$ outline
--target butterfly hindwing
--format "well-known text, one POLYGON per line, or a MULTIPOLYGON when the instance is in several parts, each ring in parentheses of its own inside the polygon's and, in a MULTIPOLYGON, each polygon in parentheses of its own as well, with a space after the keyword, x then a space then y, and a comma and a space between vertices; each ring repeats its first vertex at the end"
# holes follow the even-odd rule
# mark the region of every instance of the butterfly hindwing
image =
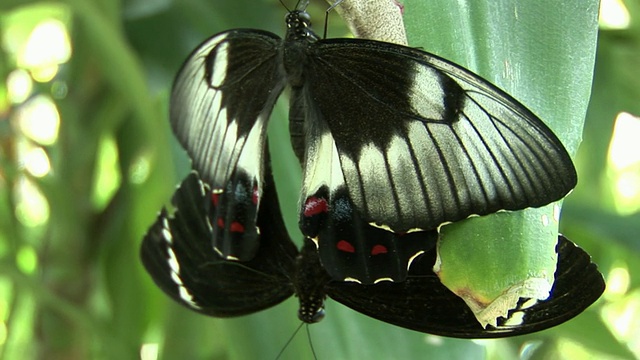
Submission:
POLYGON ((256 179, 242 169, 236 169, 236 173, 232 176, 223 189, 213 189, 211 193, 211 202, 212 208, 208 212, 213 231, 210 237, 214 249, 222 256, 231 260, 248 260, 254 257, 260 245, 259 238, 259 229, 256 223, 258 212, 258 200, 260 199, 259 186, 256 179))
POLYGON ((201 180, 196 172, 192 172, 182 183, 173 196, 172 203, 176 210, 170 215, 164 208, 142 242, 141 255, 144 266, 160 288, 176 301, 198 312, 217 317, 237 316, 252 313, 272 306, 291 296, 294 290, 289 278, 298 252, 286 233, 275 194, 271 190, 273 186, 271 179, 265 186, 264 203, 258 215, 260 247, 254 259, 247 262, 227 260, 219 255, 212 246, 210 240, 215 228, 210 219, 212 213, 217 212, 210 188, 201 180))
POLYGON ((445 336, 463 338, 494 338, 518 335, 539 331, 563 323, 579 314, 600 297, 604 289, 604 280, 586 252, 561 235, 557 247, 559 261, 554 285, 549 298, 535 303, 525 299, 521 300, 517 309, 510 311, 508 319, 499 318, 496 327, 483 328, 463 300, 447 289, 433 272, 432 267, 435 260, 435 251, 431 250, 413 263, 406 281, 401 283, 393 283, 385 282, 373 285, 354 284, 332 281, 326 285, 327 294, 335 300, 359 312, 377 319, 406 328, 422 332, 445 336))
MULTIPOLYGON (((401 232, 417 229, 431 230, 444 223, 463 219, 473 214, 482 215, 501 210, 513 210, 544 205, 564 196, 576 184, 576 173, 569 156, 558 139, 544 123, 510 96, 465 69, 422 51, 398 45, 361 39, 329 39, 315 42, 307 57, 303 100, 307 108, 307 154, 305 166, 312 167, 320 158, 312 149, 329 134, 340 165, 341 174, 355 208, 359 210, 364 220, 401 232)), ((338 177, 333 170, 324 177, 338 177)), ((304 196, 312 196, 314 188, 308 191, 304 196)))
POLYGON ((224 256, 231 259, 249 260, 254 257, 258 247, 256 234, 250 231, 256 227, 256 217, 263 180, 262 158, 264 153, 267 121, 286 80, 280 74, 277 46, 281 39, 270 33, 253 30, 233 30, 218 34, 206 41, 193 52, 180 70, 173 87, 170 105, 170 119, 175 134, 192 159, 194 168, 211 188, 224 206, 224 211, 213 221, 222 231, 214 232, 211 240, 215 248, 224 256), (238 230, 248 230, 243 236, 243 242, 236 241, 238 230))
POLYGON ((424 232, 424 231, 401 234, 365 223, 350 201, 346 188, 337 188, 330 197, 328 187, 322 186, 315 194, 306 201, 300 226, 308 234, 314 234, 313 239, 317 242, 319 256, 326 271, 332 278, 369 284, 384 281, 404 281, 411 262, 414 258, 435 246, 438 236, 437 231, 424 232))

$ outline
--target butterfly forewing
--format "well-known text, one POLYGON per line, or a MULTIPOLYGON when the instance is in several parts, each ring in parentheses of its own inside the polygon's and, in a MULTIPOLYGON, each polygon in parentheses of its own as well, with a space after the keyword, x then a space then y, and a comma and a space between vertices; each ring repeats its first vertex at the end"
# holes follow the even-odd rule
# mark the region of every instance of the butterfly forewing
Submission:
MULTIPOLYGON (((354 205, 362 214, 364 220, 389 227, 392 231, 403 232, 414 229, 433 229, 445 222, 461 220, 473 214, 483 215, 500 210, 514 210, 544 205, 564 196, 576 184, 576 174, 570 158, 555 135, 537 117, 508 95, 466 70, 419 50, 397 45, 361 39, 329 39, 316 42, 308 53, 305 87, 308 111, 307 127, 311 129, 307 141, 309 147, 323 140, 316 135, 330 133, 340 164, 344 181, 354 205)), ((315 153, 310 151, 305 165, 313 167, 315 153)), ((306 196, 313 196, 313 186, 308 186, 306 196)))
POLYGON ((171 110, 170 117, 174 132, 191 157, 194 167, 205 182, 209 184, 224 208, 214 220, 214 225, 220 228, 210 239, 218 252, 230 259, 248 260, 254 257, 258 247, 257 235, 254 231, 263 180, 262 158, 264 151, 266 132, 266 124, 275 102, 285 83, 279 67, 277 46, 281 40, 273 34, 259 31, 233 30, 213 36, 194 51, 180 70, 173 87, 170 105, 171 110), (237 241, 240 236, 243 240, 237 241))
POLYGON ((289 278, 298 251, 290 240, 283 224, 275 194, 269 193, 264 194, 265 204, 258 215, 258 225, 260 229, 260 247, 255 258, 248 262, 229 261, 220 256, 213 248, 210 241, 214 228, 210 222, 209 215, 216 207, 211 198, 211 191, 193 171, 182 183, 171 200, 176 210, 172 215, 163 210, 144 238, 141 250, 143 264, 158 286, 176 301, 194 310, 208 315, 220 317, 237 316, 255 312, 277 304, 293 294, 293 287, 289 278))

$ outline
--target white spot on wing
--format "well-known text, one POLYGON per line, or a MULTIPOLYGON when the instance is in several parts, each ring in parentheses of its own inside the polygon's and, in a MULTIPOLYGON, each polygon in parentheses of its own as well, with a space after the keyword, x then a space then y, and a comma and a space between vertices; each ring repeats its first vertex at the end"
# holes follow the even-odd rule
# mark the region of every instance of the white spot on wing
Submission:
POLYGON ((186 287, 182 286, 179 289, 179 295, 182 300, 190 306, 195 309, 201 309, 201 308, 198 304, 194 302, 193 296, 186 287))
POLYGON ((445 97, 444 90, 440 81, 440 76, 435 69, 416 63, 413 68, 414 76, 412 83, 409 89, 409 97, 413 110, 424 118, 434 120, 441 120, 445 112, 444 106, 445 104, 445 97))
POLYGON ((423 252, 425 251, 421 250, 409 258, 407 269, 408 270, 410 269, 411 265, 415 259, 419 257, 421 255, 425 253, 423 252))
MULTIPOLYGON (((362 181, 364 193, 362 198, 354 197, 353 200, 358 208, 365 209, 370 217, 376 219, 384 219, 388 211, 389 207, 394 207, 395 203, 391 179, 386 167, 387 161, 384 154, 378 147, 371 143, 362 146, 357 164, 357 172, 353 175, 362 174, 359 179, 362 181), (367 199, 365 204, 361 203, 361 198, 367 199)), ((356 179, 351 177, 351 184, 357 184, 356 179)))
POLYGON ((228 64, 228 42, 224 41, 223 43, 224 37, 219 44, 215 50, 215 58, 213 62, 213 69, 210 85, 213 87, 220 87, 224 83, 226 76, 228 64))
POLYGON ((207 227, 209 232, 212 233, 213 233, 214 230, 209 217, 205 217, 207 227))
POLYGON ((165 240, 170 244, 174 241, 173 240, 171 233, 168 229, 163 228, 162 230, 162 234, 165 240))
POLYGON ((320 248, 319 247, 319 239, 316 235, 316 237, 310 238, 314 243, 316 245, 316 249, 320 248))
MULTIPOLYGON (((398 234, 398 232, 394 231, 391 227, 385 224, 379 224, 374 222, 370 222, 369 225, 373 227, 377 228, 396 234, 398 234)), ((418 228, 413 228, 403 232, 405 234, 407 234, 415 232, 425 231, 424 229, 418 228)))
POLYGON ((168 258, 167 260, 171 271, 170 277, 174 283, 178 288, 178 294, 183 301, 188 305, 196 309, 200 309, 200 306, 194 302, 193 296, 190 292, 185 286, 180 276, 180 266, 176 256, 174 252, 171 248, 167 248, 168 258))
POLYGON ((258 186, 258 194, 262 194, 262 168, 263 158, 264 136, 265 136, 264 127, 267 119, 265 119, 262 115, 258 117, 255 125, 250 130, 243 144, 236 167, 242 169, 255 178, 258 186))
POLYGON ((213 248, 214 250, 218 255, 219 256, 223 258, 224 258, 224 256, 222 252, 216 247, 213 248))
POLYGON ((206 190, 205 185, 202 181, 198 181, 201 196, 203 196, 203 198, 206 194, 206 190))
POLYGON ((168 220, 165 216, 162 219, 162 225, 163 227, 161 231, 162 233, 163 238, 170 244, 172 244, 173 240, 168 220))
POLYGON ((175 272, 171 272, 171 278, 172 280, 175 284, 182 285, 182 281, 179 274, 175 272))
MULTIPOLYGON (((167 248, 168 258, 168 263, 172 273, 179 274, 180 272, 180 267, 176 257, 175 254, 171 248, 167 248)), ((182 284, 181 282, 180 280, 180 284, 182 284)))
POLYGON ((309 160, 306 162, 304 172, 304 181, 302 195, 302 204, 307 197, 316 192, 321 186, 325 185, 331 189, 336 189, 344 184, 344 178, 340 161, 335 142, 331 134, 327 132, 321 136, 318 140, 312 143, 307 150, 307 156, 309 160))

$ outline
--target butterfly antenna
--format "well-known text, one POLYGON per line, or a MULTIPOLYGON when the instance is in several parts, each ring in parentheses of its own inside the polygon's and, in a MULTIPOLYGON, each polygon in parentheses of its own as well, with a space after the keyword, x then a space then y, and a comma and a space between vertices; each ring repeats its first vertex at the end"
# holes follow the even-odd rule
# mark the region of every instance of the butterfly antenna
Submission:
MULTIPOLYGON (((304 322, 301 322, 300 324, 293 333, 287 341, 275 359, 276 360, 280 359, 280 358, 286 349, 290 344, 300 330, 304 324, 304 322)), ((315 354, 314 352, 314 356, 315 358, 315 354)))
POLYGON ((299 0, 295 8, 300 11, 305 11, 309 4, 310 0, 299 0))
POLYGON ((311 337, 309 328, 309 324, 306 324, 306 331, 309 344, 312 354, 314 359, 317 360, 318 358, 315 351, 311 337))
POLYGON ((279 0, 279 1, 283 7, 288 11, 286 12, 291 12, 291 11, 287 5, 285 4, 283 0, 279 0))
POLYGON ((329 12, 331 11, 345 0, 337 0, 332 4, 331 4, 329 8, 325 11, 325 15, 324 28, 323 39, 325 39, 327 38, 327 34, 328 22, 329 12))

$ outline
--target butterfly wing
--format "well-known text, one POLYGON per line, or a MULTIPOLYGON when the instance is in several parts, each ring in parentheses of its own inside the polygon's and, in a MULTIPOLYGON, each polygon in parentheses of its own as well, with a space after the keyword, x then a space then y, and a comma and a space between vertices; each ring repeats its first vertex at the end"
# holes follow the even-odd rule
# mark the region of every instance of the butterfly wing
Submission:
MULTIPOLYGON (((365 219, 401 232, 416 228, 430 230, 445 222, 461 220, 473 214, 482 215, 501 210, 514 210, 544 205, 565 196, 576 184, 576 174, 570 158, 560 141, 545 124, 516 100, 471 72, 428 53, 402 46, 360 39, 332 39, 319 41, 309 59, 305 89, 309 108, 309 126, 315 138, 308 138, 308 143, 318 143, 324 137, 330 137, 352 201, 365 219)), ((312 195, 316 183, 308 183, 306 189, 312 195)), ((314 158, 308 158, 306 166, 313 167, 314 158)))
POLYGON ((307 119, 305 130, 307 148, 302 157, 299 125, 290 132, 299 136, 293 138, 294 149, 301 159, 306 158, 299 224, 303 233, 316 242, 323 266, 333 279, 359 282, 365 284, 370 284, 382 281, 404 281, 411 261, 418 255, 432 248, 437 240, 437 231, 423 231, 407 233, 397 233, 388 228, 380 227, 364 218, 351 199, 349 190, 346 186, 338 152, 332 133, 318 117, 314 103, 309 99, 305 99, 305 91, 294 88, 292 92, 290 119, 290 124, 301 123, 300 118, 307 119))
MULTIPOLYGON (((299 96, 305 104, 307 144, 300 217, 303 233, 318 240, 322 263, 329 269, 337 266, 347 254, 338 247, 347 234, 338 227, 306 226, 317 213, 309 211, 310 205, 321 203, 334 204, 345 190, 349 195, 343 203, 347 204, 349 221, 359 217, 361 223, 401 234, 421 229, 432 230, 444 223, 457 221, 474 214, 483 215, 502 210, 516 210, 544 205, 565 196, 576 184, 576 173, 570 158, 560 141, 544 123, 509 95, 465 69, 422 51, 403 46, 361 39, 330 39, 318 41, 309 51, 305 73, 306 79, 299 96)), ((369 238, 350 239, 356 248, 370 248, 377 240, 369 238)), ((366 279, 369 266, 354 268, 352 277, 366 279)), ((341 210, 329 208, 329 218, 345 217, 335 212, 341 210)), ((395 275, 400 281, 407 273, 395 275)))
POLYGON ((216 229, 211 238, 214 248, 228 259, 249 260, 254 257, 259 245, 255 226, 261 195, 263 179, 263 157, 267 122, 276 100, 285 84, 285 79, 279 70, 278 49, 281 39, 273 34, 257 30, 231 30, 214 36, 203 43, 191 54, 176 77, 170 100, 170 120, 175 134, 192 159, 194 168, 217 195, 218 202, 215 225, 216 229))
POLYGON ((214 230, 210 216, 217 211, 210 188, 199 178, 197 172, 192 172, 182 183, 171 199, 176 211, 171 215, 164 208, 142 242, 141 255, 144 266, 157 285, 173 299, 191 309, 210 316, 222 317, 237 316, 252 313, 272 306, 284 300, 294 293, 290 278, 298 251, 290 239, 283 224, 271 176, 268 172, 263 199, 258 216, 259 239, 261 244, 256 256, 249 262, 228 261, 213 250, 210 239, 214 230))
POLYGON ((560 235, 557 249, 559 261, 554 286, 549 299, 531 305, 526 301, 520 301, 521 308, 510 311, 508 319, 499 318, 496 327, 482 328, 465 302, 442 285, 431 269, 435 260, 435 251, 431 251, 415 261, 410 270, 407 280, 401 283, 382 283, 374 285, 365 285, 331 282, 327 286, 327 294, 335 300, 357 311, 382 321, 417 331, 450 337, 469 338, 494 338, 518 335, 539 331, 562 323, 576 316, 598 299, 604 290, 604 281, 595 264, 592 263, 588 254, 564 237, 560 235))
POLYGON ((366 223, 352 205, 346 190, 343 186, 329 198, 329 187, 323 186, 314 196, 306 200, 301 226, 305 234, 315 234, 311 238, 316 242, 320 258, 332 260, 322 263, 327 273, 335 280, 353 281, 366 284, 377 283, 383 281, 404 281, 411 262, 419 255, 435 247, 438 237, 437 231, 423 231, 400 234, 366 223), (330 203, 324 199, 331 199, 330 203))

